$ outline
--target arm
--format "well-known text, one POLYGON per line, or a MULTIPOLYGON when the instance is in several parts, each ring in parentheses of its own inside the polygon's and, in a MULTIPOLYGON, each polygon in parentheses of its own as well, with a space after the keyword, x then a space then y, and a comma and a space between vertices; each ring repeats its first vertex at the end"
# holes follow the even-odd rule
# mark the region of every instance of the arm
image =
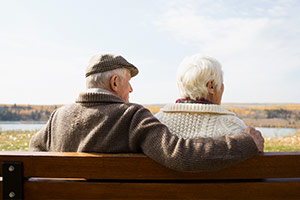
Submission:
POLYGON ((229 115, 224 115, 218 117, 216 122, 217 130, 216 136, 230 135, 239 134, 243 133, 247 126, 245 124, 242 120, 235 116, 229 115))
POLYGON ((131 131, 130 129, 131 138, 130 142, 135 143, 135 145, 139 145, 143 152, 152 159, 165 166, 176 170, 185 171, 217 170, 223 168, 224 168, 258 154, 258 148, 250 135, 246 134, 241 134, 221 137, 217 139, 207 138, 190 139, 186 140, 179 138, 175 135, 171 134, 167 127, 161 123, 145 108, 140 108, 133 117, 131 131))
POLYGON ((29 146, 29 150, 32 151, 49 151, 50 143, 51 124, 52 119, 56 110, 51 114, 51 115, 46 125, 41 129, 31 138, 29 146))

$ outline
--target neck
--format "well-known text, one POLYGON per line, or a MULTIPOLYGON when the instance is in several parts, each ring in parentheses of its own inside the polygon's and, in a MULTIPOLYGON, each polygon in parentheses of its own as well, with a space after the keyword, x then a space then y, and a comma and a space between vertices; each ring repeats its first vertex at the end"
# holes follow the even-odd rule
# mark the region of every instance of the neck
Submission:
POLYGON ((87 87, 86 92, 102 92, 113 93, 111 91, 101 88, 88 88, 87 87))
POLYGON ((194 99, 190 99, 188 96, 187 98, 183 98, 176 100, 176 103, 192 103, 207 104, 214 104, 214 103, 204 98, 200 98, 195 100, 194 99))

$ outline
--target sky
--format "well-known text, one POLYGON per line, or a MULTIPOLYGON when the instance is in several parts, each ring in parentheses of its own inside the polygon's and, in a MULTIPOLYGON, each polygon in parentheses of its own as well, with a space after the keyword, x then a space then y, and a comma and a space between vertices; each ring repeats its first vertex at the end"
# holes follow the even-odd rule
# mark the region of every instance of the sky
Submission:
POLYGON ((223 65, 225 90, 223 96, 223 103, 300 103, 300 0, 294 0, 168 0, 42 0, 0 0, 0 104, 66 104, 75 102, 79 93, 85 90, 85 69, 91 57, 98 54, 109 53, 121 55, 139 69, 140 73, 130 81, 134 90, 130 95, 130 102, 145 104, 161 104, 173 102, 180 97, 176 84, 176 75, 179 64, 185 57, 201 53, 215 58, 223 65))

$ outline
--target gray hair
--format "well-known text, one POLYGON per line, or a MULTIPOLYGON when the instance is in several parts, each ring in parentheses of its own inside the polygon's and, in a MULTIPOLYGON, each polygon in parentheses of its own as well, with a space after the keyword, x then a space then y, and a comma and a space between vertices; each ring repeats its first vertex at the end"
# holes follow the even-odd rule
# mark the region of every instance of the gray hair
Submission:
POLYGON ((207 82, 213 81, 216 86, 218 90, 220 90, 223 82, 223 73, 221 68, 221 64, 215 59, 211 57, 198 54, 192 56, 184 58, 178 70, 177 75, 177 84, 181 97, 188 97, 192 99, 207 98, 208 93, 207 82))
POLYGON ((128 70, 125 68, 118 68, 113 70, 100 73, 93 74, 89 75, 86 79, 86 87, 87 89, 92 88, 101 88, 103 89, 109 86, 109 82, 111 78, 113 75, 117 75, 122 79, 126 77, 126 74, 128 70))

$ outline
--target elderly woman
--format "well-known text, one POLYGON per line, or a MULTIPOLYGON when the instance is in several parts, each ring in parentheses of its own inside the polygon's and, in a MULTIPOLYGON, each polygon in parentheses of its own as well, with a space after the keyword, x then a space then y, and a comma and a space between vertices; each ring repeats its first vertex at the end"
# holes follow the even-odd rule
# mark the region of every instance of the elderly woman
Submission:
POLYGON ((195 55, 184 59, 179 68, 177 78, 177 84, 182 98, 177 100, 176 103, 168 104, 155 115, 160 121, 168 126, 171 132, 182 138, 210 137, 215 138, 228 134, 229 135, 242 133, 245 130, 246 126, 243 121, 236 117, 234 113, 227 111, 222 107, 220 105, 224 89, 223 78, 223 74, 220 63, 215 59, 207 56, 195 55))

